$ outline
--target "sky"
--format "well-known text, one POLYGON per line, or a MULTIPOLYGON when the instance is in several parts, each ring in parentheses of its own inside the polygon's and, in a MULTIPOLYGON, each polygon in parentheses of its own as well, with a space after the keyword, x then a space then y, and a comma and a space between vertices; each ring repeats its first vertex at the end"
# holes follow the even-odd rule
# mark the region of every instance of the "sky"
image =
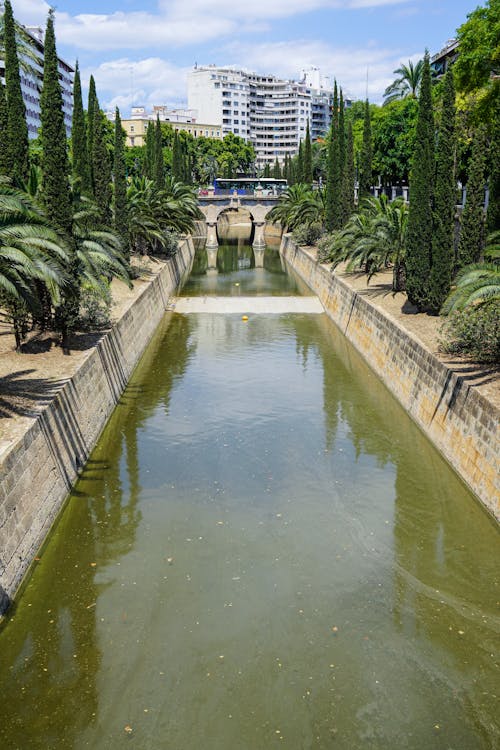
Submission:
MULTIPOLYGON (((386 86, 394 80, 393 72, 401 63, 420 59, 427 47, 432 54, 440 50, 480 2, 473 0, 246 0, 58 0, 53 0, 56 7, 56 36, 59 55, 73 65, 78 58, 84 87, 93 73, 101 106, 111 109, 118 105, 123 116, 128 116, 131 105, 144 105, 149 108, 154 104, 178 107, 187 104, 186 75, 195 64, 229 65, 298 80, 304 67, 318 66, 323 74, 336 79, 346 94, 356 98, 365 98, 367 90, 371 101, 380 103, 386 86)), ((44 0, 11 0, 16 18, 26 25, 45 25, 49 4, 44 0)))

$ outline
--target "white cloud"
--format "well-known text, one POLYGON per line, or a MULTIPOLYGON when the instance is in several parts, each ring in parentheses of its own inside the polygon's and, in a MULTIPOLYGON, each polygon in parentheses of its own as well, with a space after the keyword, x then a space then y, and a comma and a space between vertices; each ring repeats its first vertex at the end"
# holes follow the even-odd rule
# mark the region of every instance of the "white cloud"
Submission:
POLYGON ((86 87, 91 74, 93 74, 101 101, 101 105, 105 108, 119 107, 121 111, 127 112, 132 104, 142 104, 151 106, 155 104, 170 104, 184 101, 186 97, 186 78, 188 69, 178 67, 160 58, 152 57, 137 61, 124 58, 102 63, 96 68, 82 70, 82 82, 86 87))
POLYGON ((26 25, 45 25, 50 6, 45 0, 12 0, 12 5, 14 14, 17 20, 26 25))
MULTIPOLYGON (((323 9, 363 9, 391 5, 403 5, 410 0, 252 0, 246 3, 227 0, 159 0, 157 13, 140 11, 105 13, 99 14, 56 12, 56 30, 58 41, 85 50, 142 49, 165 45, 171 47, 196 44, 247 32, 262 31, 264 22, 323 9)), ((23 23, 44 23, 50 5, 44 0, 14 0, 15 15, 23 23)))

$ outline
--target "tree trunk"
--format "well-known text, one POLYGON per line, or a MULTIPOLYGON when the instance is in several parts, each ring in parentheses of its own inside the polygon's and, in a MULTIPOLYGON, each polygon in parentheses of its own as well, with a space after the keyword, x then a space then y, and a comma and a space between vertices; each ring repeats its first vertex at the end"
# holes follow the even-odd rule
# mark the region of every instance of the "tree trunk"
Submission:
POLYGON ((398 261, 394 264, 393 271, 393 282, 392 289, 397 292, 406 290, 406 267, 404 261, 398 261))

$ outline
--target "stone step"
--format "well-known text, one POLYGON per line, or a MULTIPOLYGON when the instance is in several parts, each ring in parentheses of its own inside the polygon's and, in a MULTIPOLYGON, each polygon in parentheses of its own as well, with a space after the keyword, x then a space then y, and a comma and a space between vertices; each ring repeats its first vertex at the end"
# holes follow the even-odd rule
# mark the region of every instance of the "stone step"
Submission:
POLYGON ((169 306, 170 309, 178 313, 201 313, 224 314, 250 313, 265 314, 303 313, 310 314, 322 314, 324 310, 318 296, 282 296, 233 296, 199 296, 197 297, 182 297, 174 298, 169 306))

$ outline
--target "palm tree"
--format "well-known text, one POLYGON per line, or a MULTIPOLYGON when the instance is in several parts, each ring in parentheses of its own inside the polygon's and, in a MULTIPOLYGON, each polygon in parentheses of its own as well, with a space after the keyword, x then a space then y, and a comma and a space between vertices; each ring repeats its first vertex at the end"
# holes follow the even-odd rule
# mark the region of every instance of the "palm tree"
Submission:
POLYGON ((0 184, 0 302, 5 314, 13 326, 18 351, 26 332, 26 323, 30 314, 37 314, 41 304, 39 293, 40 285, 47 291, 52 304, 57 305, 60 300, 60 292, 66 281, 65 268, 69 257, 67 244, 48 224, 41 210, 31 196, 11 186, 7 178, 2 178, 0 184))
POLYGON ((384 105, 398 99, 403 99, 407 97, 417 98, 421 80, 423 67, 423 58, 414 65, 410 59, 408 65, 404 64, 392 72, 399 77, 384 90, 384 105))
POLYGON ((401 198, 391 203, 383 194, 380 198, 369 197, 364 202, 360 212, 352 216, 343 229, 333 233, 323 244, 322 253, 323 259, 330 261, 335 269, 340 263, 346 263, 346 272, 364 269, 369 280, 377 273, 392 266, 393 270, 393 291, 403 291, 405 283, 404 251, 408 217, 408 207, 401 198))
POLYGON ((312 191, 309 186, 299 183, 288 188, 280 197, 279 202, 268 214, 268 218, 274 223, 280 222, 285 231, 292 230, 302 225, 310 226, 313 223, 318 223, 324 221, 324 201, 322 193, 318 191, 312 191))
POLYGON ((172 233, 186 234, 192 231, 195 220, 203 217, 198 207, 195 189, 175 180, 171 177, 166 177, 164 189, 158 190, 152 180, 143 177, 134 179, 128 189, 129 223, 129 234, 132 250, 145 255, 149 247, 152 251, 161 252, 169 247, 172 233))
POLYGON ((456 311, 461 311, 465 308, 473 305, 477 308, 489 304, 498 304, 500 300, 500 268, 498 263, 479 263, 469 265, 460 270, 455 279, 454 288, 446 300, 441 311, 444 316, 456 311))
POLYGON ((122 242, 118 235, 108 227, 99 225, 100 208, 86 197, 75 195, 72 229, 72 238, 75 249, 75 259, 79 266, 80 284, 96 291, 104 298, 107 296, 110 280, 116 277, 131 287, 128 264, 124 255, 122 242))

